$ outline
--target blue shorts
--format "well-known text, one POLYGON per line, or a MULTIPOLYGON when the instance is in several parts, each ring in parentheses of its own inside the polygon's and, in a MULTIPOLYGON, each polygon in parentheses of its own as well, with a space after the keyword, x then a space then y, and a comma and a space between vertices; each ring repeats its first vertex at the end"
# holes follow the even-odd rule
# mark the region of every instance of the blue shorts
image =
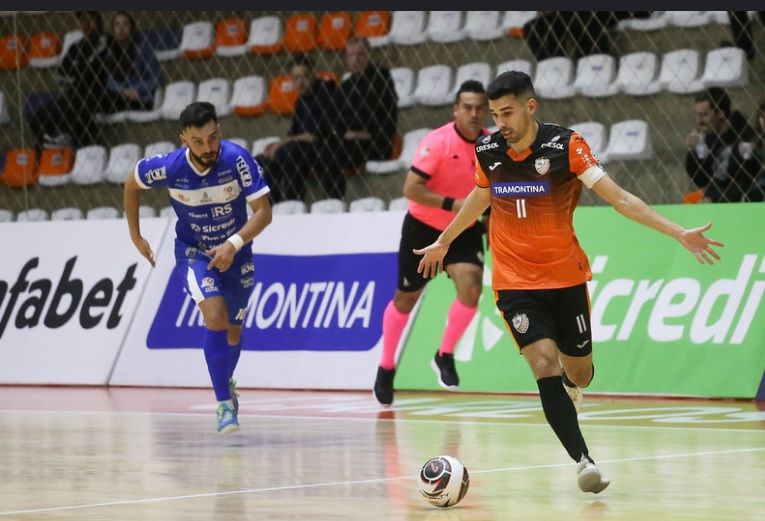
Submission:
POLYGON ((230 268, 222 273, 216 268, 208 269, 207 266, 211 259, 198 250, 187 248, 183 256, 176 256, 178 269, 184 282, 184 288, 197 304, 205 299, 216 296, 222 296, 226 304, 229 323, 238 325, 242 324, 250 297, 254 288, 254 267, 252 254, 249 248, 245 248, 236 255, 230 268))

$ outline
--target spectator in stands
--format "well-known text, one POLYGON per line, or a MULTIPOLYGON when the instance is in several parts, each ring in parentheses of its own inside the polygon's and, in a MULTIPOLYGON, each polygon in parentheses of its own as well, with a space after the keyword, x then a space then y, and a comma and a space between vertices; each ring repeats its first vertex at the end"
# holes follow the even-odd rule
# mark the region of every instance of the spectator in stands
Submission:
POLYGON ((305 195, 306 180, 313 172, 317 177, 327 197, 343 198, 346 183, 340 171, 337 150, 332 148, 329 137, 336 134, 334 123, 336 114, 333 105, 333 97, 337 87, 335 82, 318 77, 313 60, 306 55, 299 55, 293 60, 290 70, 298 95, 291 125, 286 137, 266 147, 262 155, 255 157, 264 169, 266 179, 272 190, 273 201, 277 202, 286 199, 303 199, 305 195))
POLYGON ((366 38, 354 36, 348 39, 345 49, 345 60, 349 75, 341 84, 338 92, 340 98, 337 102, 342 120, 341 142, 344 153, 341 158, 342 166, 348 173, 355 174, 363 171, 364 163, 368 160, 386 160, 391 159, 395 139, 398 110, 398 99, 393 80, 388 69, 371 61, 371 46, 366 38))
POLYGON ((753 153, 756 164, 756 177, 754 182, 747 192, 744 200, 751 201, 765 201, 765 98, 759 102, 755 125, 755 136, 753 146, 753 153))
POLYGON ((111 37, 104 33, 101 13, 97 11, 78 11, 76 14, 84 37, 69 48, 56 73, 56 78, 62 87, 61 94, 35 111, 30 117, 29 126, 36 138, 38 147, 72 145, 76 147, 97 142, 97 129, 93 117, 94 113, 100 106, 108 74, 107 65, 111 37))
POLYGON ((685 169, 692 181, 704 191, 704 199, 713 202, 739 202, 753 185, 757 172, 757 163, 751 150, 755 132, 740 112, 731 110, 730 97, 722 87, 709 87, 696 96, 694 109, 698 126, 686 136, 687 151, 685 162, 685 169))
POLYGON ((155 92, 162 84, 162 74, 160 65, 151 46, 137 29, 134 18, 128 12, 118 12, 114 17, 112 23, 113 38, 109 50, 108 76, 100 110, 109 113, 127 110, 151 110, 153 107, 155 92))

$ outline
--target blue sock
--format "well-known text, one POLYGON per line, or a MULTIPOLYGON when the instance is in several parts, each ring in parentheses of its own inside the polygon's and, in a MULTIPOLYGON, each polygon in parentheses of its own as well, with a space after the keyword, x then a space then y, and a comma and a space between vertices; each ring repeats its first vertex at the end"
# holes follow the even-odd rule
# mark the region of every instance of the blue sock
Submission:
POLYGON ((203 345, 203 349, 207 365, 217 400, 220 401, 229 400, 231 397, 228 383, 230 375, 229 371, 230 363, 230 356, 226 330, 218 331, 206 330, 203 345))
POLYGON ((239 344, 234 345, 228 345, 229 353, 229 377, 232 378, 240 357, 241 351, 241 347, 242 343, 240 338, 239 344))

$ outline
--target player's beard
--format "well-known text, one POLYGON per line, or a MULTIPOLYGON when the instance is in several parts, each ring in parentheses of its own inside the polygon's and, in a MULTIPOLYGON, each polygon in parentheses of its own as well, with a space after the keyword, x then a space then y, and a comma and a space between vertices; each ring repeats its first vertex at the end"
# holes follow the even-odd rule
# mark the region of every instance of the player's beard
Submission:
POLYGON ((220 153, 220 148, 213 154, 198 156, 190 150, 188 151, 196 163, 200 165, 206 169, 211 167, 216 163, 220 153), (207 157, 207 159, 204 158, 207 157))

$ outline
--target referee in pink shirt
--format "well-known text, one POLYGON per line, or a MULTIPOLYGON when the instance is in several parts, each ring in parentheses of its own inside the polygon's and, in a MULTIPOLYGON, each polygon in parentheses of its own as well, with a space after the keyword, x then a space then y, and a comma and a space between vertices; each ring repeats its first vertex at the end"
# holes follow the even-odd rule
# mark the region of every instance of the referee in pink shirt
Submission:
MULTIPOLYGON (((409 199, 408 211, 404 219, 398 257, 398 281, 396 293, 385 309, 383 319, 383 348, 374 387, 374 395, 381 404, 388 405, 393 403, 396 350, 412 310, 429 280, 417 272, 420 256, 414 254, 412 249, 420 249, 434 242, 451 221, 475 185, 475 142, 480 136, 490 134, 483 126, 488 117, 488 103, 483 85, 479 81, 470 80, 461 84, 455 98, 454 111, 455 119, 427 134, 419 144, 403 188, 403 195, 409 199)), ((483 261, 483 224, 476 222, 455 239, 443 261, 444 269, 455 284, 457 295, 449 310, 440 346, 431 363, 443 388, 454 390, 459 384, 453 353, 456 344, 474 316, 482 289, 483 261)))

